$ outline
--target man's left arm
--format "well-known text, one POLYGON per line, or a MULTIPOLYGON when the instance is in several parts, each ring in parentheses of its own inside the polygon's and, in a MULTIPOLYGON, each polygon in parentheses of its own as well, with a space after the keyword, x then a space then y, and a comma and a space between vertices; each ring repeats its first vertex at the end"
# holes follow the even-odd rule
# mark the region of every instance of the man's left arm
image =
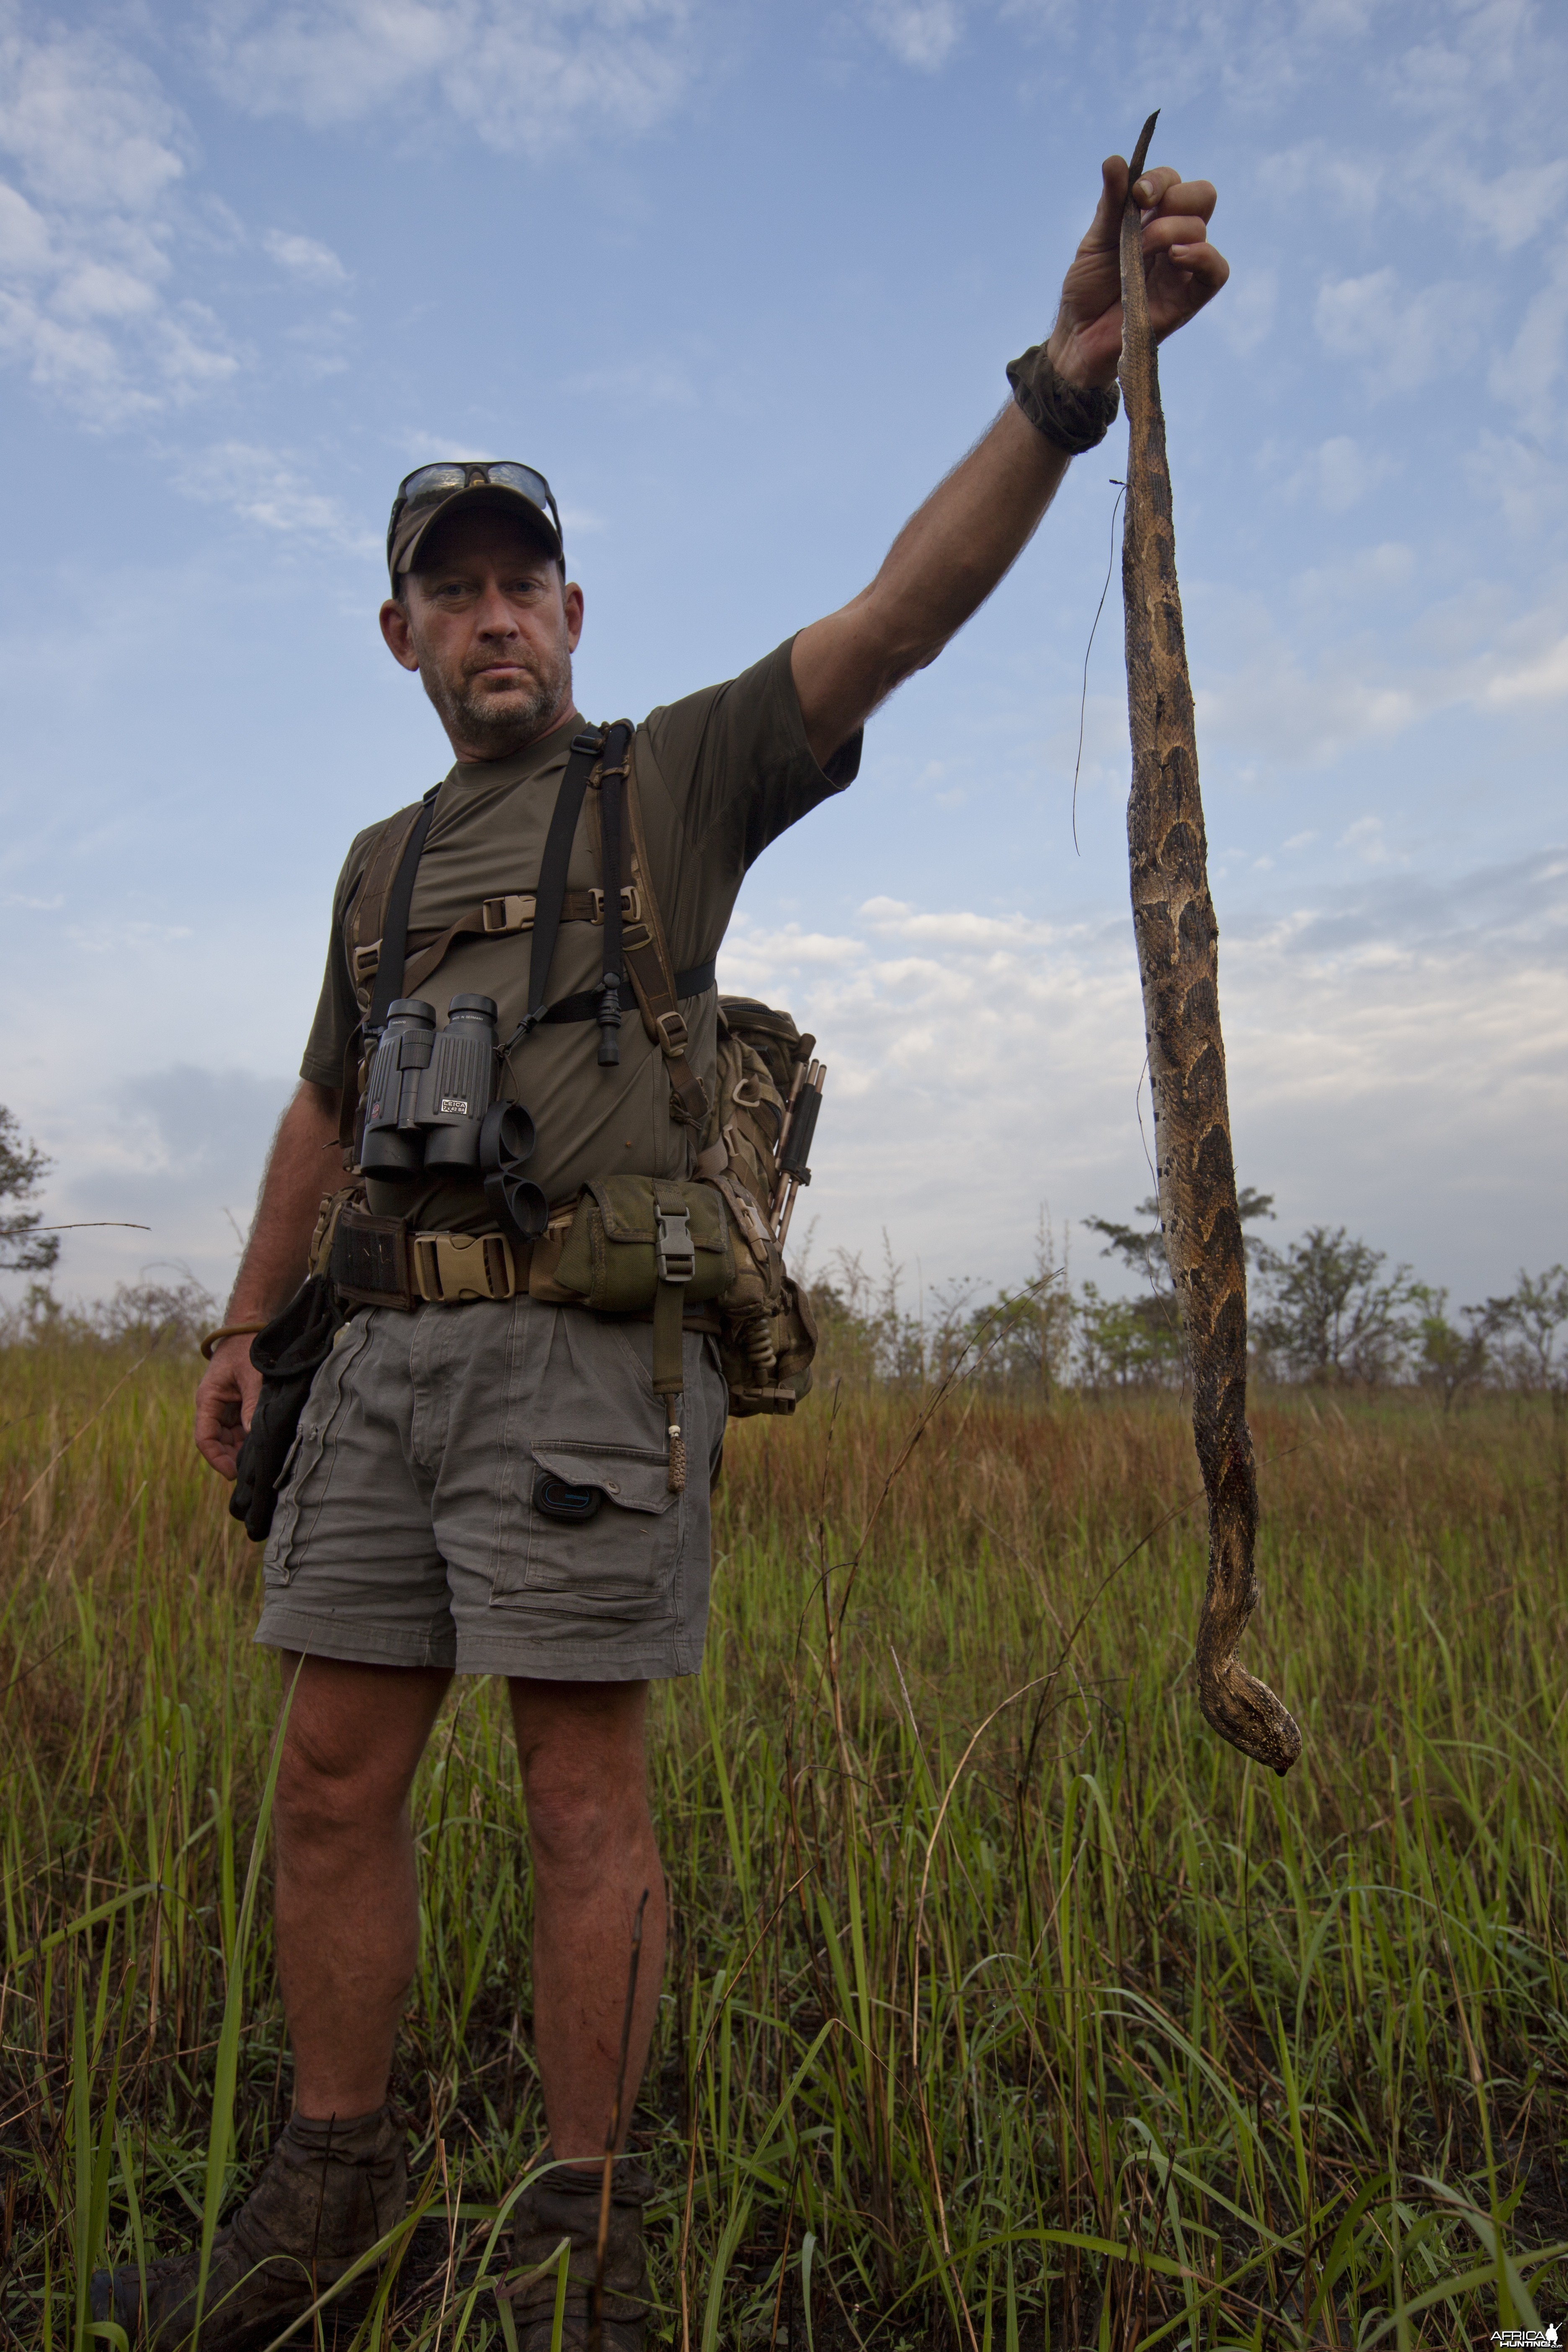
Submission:
MULTIPOLYGON (((802 630, 794 642, 791 666, 810 748, 825 762, 904 678, 931 663, 1003 578, 1037 528, 1070 459, 1010 402, 988 431, 905 525, 872 583, 845 607, 802 630)), ((1103 186, 1096 215, 1064 280, 1061 306, 1046 351, 1058 376, 1074 390, 1108 386, 1115 378, 1121 341, 1119 242, 1129 167, 1122 158, 1110 158, 1102 167, 1103 186)), ((1133 192, 1144 212, 1143 249, 1152 330, 1162 341, 1200 310, 1225 284, 1229 267, 1206 237, 1216 194, 1207 182, 1184 182, 1173 169, 1147 171, 1133 192)))

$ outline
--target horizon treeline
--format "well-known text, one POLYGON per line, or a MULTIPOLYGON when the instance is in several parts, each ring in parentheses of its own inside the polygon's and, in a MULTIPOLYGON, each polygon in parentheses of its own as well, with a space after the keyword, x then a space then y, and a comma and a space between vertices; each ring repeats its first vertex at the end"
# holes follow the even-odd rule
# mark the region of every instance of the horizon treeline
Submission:
MULTIPOLYGON (((1064 1389, 1088 1393, 1181 1388, 1186 1372, 1180 1314, 1165 1256, 1156 1198, 1140 1202, 1133 1223, 1092 1215, 1081 1223, 1139 1286, 1131 1296, 1106 1292, 1091 1278, 1073 1287, 1049 1218, 1042 1211, 1030 1277, 984 1297, 979 1281, 959 1278, 922 1291, 912 1311, 902 1303, 903 1272, 884 1233, 884 1264, 873 1274, 860 1254, 835 1250, 822 1273, 811 1272, 809 1233, 795 1274, 819 1325, 818 1381, 917 1387, 963 1371, 992 1389, 1038 1397, 1064 1389)), ((1273 1196, 1246 1186, 1237 1199, 1249 1286, 1249 1349, 1253 1378, 1268 1384, 1423 1388, 1439 1396, 1446 1411, 1480 1387, 1550 1395, 1557 1411, 1568 1405, 1568 1268, 1559 1262, 1533 1276, 1521 1266, 1512 1291, 1449 1311, 1449 1295, 1341 1226, 1315 1223, 1281 1249, 1254 1229, 1274 1218, 1273 1196)), ((111 1297, 74 1307, 57 1298, 50 1283, 61 1245, 36 1209, 14 1206, 0 1216, 0 1269, 34 1275, 21 1300, 0 1311, 0 1347, 68 1342, 192 1347, 221 1316, 217 1299, 181 1264, 163 1267, 174 1279, 118 1284, 111 1297)), ((0 1202, 25 1203, 36 1191, 50 1163, 0 1105, 0 1202)))

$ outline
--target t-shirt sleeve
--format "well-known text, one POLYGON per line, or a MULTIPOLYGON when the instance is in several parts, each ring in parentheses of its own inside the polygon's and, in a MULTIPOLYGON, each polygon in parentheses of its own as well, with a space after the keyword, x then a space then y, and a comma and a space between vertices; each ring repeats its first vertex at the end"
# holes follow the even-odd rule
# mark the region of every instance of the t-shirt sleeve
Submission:
POLYGON ((821 767, 808 745, 791 665, 793 637, 737 677, 653 711, 646 723, 647 745, 689 846, 732 866, 738 879, 770 844, 807 813, 855 781, 863 741, 859 730, 821 767))
POLYGON ((353 889, 363 877, 365 847, 376 828, 356 837, 336 884, 325 967, 318 1005, 300 1069, 302 1080, 336 1090, 342 1087, 345 1050, 360 1019, 360 1010, 350 982, 343 941, 343 925, 353 889))

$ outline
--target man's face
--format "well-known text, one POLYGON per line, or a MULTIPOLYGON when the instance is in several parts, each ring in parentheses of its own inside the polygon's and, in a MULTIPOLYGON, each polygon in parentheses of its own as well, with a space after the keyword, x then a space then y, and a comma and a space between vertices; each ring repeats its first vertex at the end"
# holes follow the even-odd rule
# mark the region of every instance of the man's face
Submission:
POLYGON ((434 529, 420 551, 418 572, 404 577, 402 599, 383 604, 382 632, 399 664, 418 672, 459 761, 503 759, 549 732, 573 712, 571 659, 582 630, 583 598, 576 584, 564 585, 553 558, 520 520, 484 507, 459 511, 434 529))

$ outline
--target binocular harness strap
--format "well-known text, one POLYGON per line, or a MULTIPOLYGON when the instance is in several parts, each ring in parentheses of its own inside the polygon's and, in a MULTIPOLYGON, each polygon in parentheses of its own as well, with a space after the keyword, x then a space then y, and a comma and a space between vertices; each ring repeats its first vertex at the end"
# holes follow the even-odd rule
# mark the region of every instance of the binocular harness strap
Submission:
POLYGON ((427 792, 407 838, 387 902, 382 937, 382 950, 371 1006, 365 1019, 366 1033, 379 1033, 385 1025, 392 1003, 405 993, 404 979, 409 917, 418 866, 435 811, 438 785, 427 792))

